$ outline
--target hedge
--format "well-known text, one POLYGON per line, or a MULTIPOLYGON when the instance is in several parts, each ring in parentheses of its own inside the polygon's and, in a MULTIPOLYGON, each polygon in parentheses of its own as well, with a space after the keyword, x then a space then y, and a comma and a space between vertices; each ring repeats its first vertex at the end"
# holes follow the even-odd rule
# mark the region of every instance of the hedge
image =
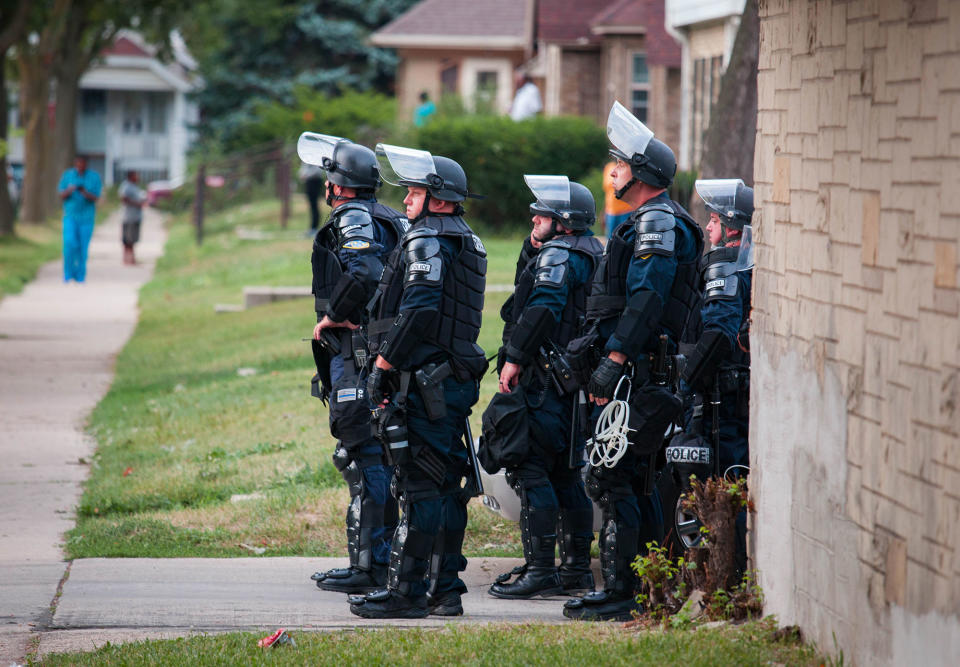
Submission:
POLYGON ((464 167, 471 191, 485 195, 485 199, 468 203, 468 215, 483 222, 486 227, 501 231, 529 227, 529 206, 532 196, 523 179, 523 174, 566 174, 571 180, 578 181, 603 164, 607 154, 608 146, 604 130, 588 119, 572 117, 537 118, 519 122, 500 116, 476 115, 433 119, 429 124, 411 133, 416 146, 458 161, 464 167))

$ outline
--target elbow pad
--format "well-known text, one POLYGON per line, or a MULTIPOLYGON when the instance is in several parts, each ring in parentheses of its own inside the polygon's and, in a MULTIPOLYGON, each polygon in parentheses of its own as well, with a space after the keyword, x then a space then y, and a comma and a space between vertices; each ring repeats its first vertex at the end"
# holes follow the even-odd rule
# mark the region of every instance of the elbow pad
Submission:
POLYGON ((418 308, 403 311, 397 316, 379 348, 379 355, 393 365, 403 369, 405 361, 419 343, 432 340, 436 337, 433 329, 438 316, 438 310, 418 308))
POLYGON ((546 306, 535 306, 524 310, 520 319, 513 328, 506 350, 507 358, 514 363, 523 364, 529 363, 553 328, 557 327, 557 319, 546 306))
POLYGON ((693 352, 685 362, 680 377, 690 386, 696 388, 715 375, 720 363, 732 354, 732 346, 728 337, 720 329, 709 329, 704 331, 693 352))
POLYGON ((641 291, 630 298, 625 309, 621 315, 613 336, 623 344, 623 352, 630 358, 635 358, 640 352, 643 345, 655 331, 662 312, 662 303, 659 295, 652 291, 641 291))
POLYGON ((363 284, 350 274, 344 273, 340 278, 332 290, 326 312, 333 321, 338 323, 348 320, 356 324, 362 323, 363 315, 363 309, 368 299, 368 293, 363 284))

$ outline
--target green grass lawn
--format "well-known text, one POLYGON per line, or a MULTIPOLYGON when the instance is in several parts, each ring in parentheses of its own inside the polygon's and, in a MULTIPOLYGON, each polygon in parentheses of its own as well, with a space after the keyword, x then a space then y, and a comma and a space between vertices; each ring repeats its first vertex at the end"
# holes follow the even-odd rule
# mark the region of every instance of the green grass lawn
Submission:
MULTIPOLYGON (((246 545, 266 548, 264 555, 345 555, 343 519, 348 495, 330 459, 334 443, 328 432, 326 408, 309 394, 309 380, 313 372, 309 344, 300 339, 310 335, 315 319, 310 300, 287 301, 238 313, 214 314, 214 303, 239 303, 244 285, 309 285, 311 241, 290 233, 275 241, 239 240, 235 227, 277 229, 280 206, 275 202, 258 202, 225 211, 207 219, 205 243, 197 248, 188 215, 173 219, 164 257, 159 261, 154 279, 140 293, 141 316, 134 335, 117 359, 115 383, 91 415, 89 429, 99 444, 78 510, 78 524, 66 538, 69 557, 122 557, 250 556, 246 545), (254 369, 253 375, 238 375, 238 369, 254 369)), ((473 501, 465 551, 475 555, 520 555, 519 532, 473 501)), ((489 283, 511 283, 520 241, 485 238, 490 258, 489 283)), ((497 314, 507 292, 488 294, 481 343, 490 355, 498 348, 501 322, 497 314)), ((484 401, 496 391, 496 377, 487 374, 472 420, 477 434, 484 401)), ((294 220, 305 219, 303 202, 297 201, 294 220)))
POLYGON ((8 295, 19 293, 27 283, 33 279, 41 265, 60 256, 61 246, 60 221, 56 220, 43 224, 17 224, 15 237, 0 237, 0 299, 8 295))
POLYGON ((771 636, 774 626, 769 620, 719 628, 664 632, 628 630, 620 624, 595 624, 571 623, 563 626, 532 624, 515 626, 495 625, 479 627, 452 624, 437 630, 413 628, 327 632, 292 632, 297 646, 283 646, 273 649, 259 649, 255 641, 266 633, 236 633, 105 646, 93 652, 50 655, 43 658, 42 665, 126 665, 187 664, 195 666, 218 665, 377 665, 381 664, 420 665, 462 664, 471 665, 662 665, 704 666, 789 665, 822 665, 813 648, 793 641, 775 641, 771 636))

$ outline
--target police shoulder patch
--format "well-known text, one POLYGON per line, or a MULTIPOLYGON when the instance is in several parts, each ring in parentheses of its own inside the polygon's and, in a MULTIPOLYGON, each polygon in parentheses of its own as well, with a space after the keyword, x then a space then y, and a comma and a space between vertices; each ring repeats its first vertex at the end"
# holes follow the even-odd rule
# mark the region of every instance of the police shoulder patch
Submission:
POLYGON ((345 242, 342 247, 346 249, 359 250, 366 249, 370 247, 370 243, 368 241, 357 239, 356 239, 345 242))

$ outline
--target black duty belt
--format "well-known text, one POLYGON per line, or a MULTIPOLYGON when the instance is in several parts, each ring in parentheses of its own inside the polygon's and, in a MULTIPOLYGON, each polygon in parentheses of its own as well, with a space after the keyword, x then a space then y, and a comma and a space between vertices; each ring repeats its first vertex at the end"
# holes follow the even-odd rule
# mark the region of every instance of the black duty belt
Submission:
POLYGON ((371 337, 383 334, 389 331, 392 327, 395 321, 395 318, 380 318, 382 319, 372 320, 367 326, 368 335, 371 337))
POLYGON ((615 310, 622 310, 626 304, 626 296, 621 296, 596 295, 587 297, 586 302, 586 307, 587 311, 591 312, 615 310))

